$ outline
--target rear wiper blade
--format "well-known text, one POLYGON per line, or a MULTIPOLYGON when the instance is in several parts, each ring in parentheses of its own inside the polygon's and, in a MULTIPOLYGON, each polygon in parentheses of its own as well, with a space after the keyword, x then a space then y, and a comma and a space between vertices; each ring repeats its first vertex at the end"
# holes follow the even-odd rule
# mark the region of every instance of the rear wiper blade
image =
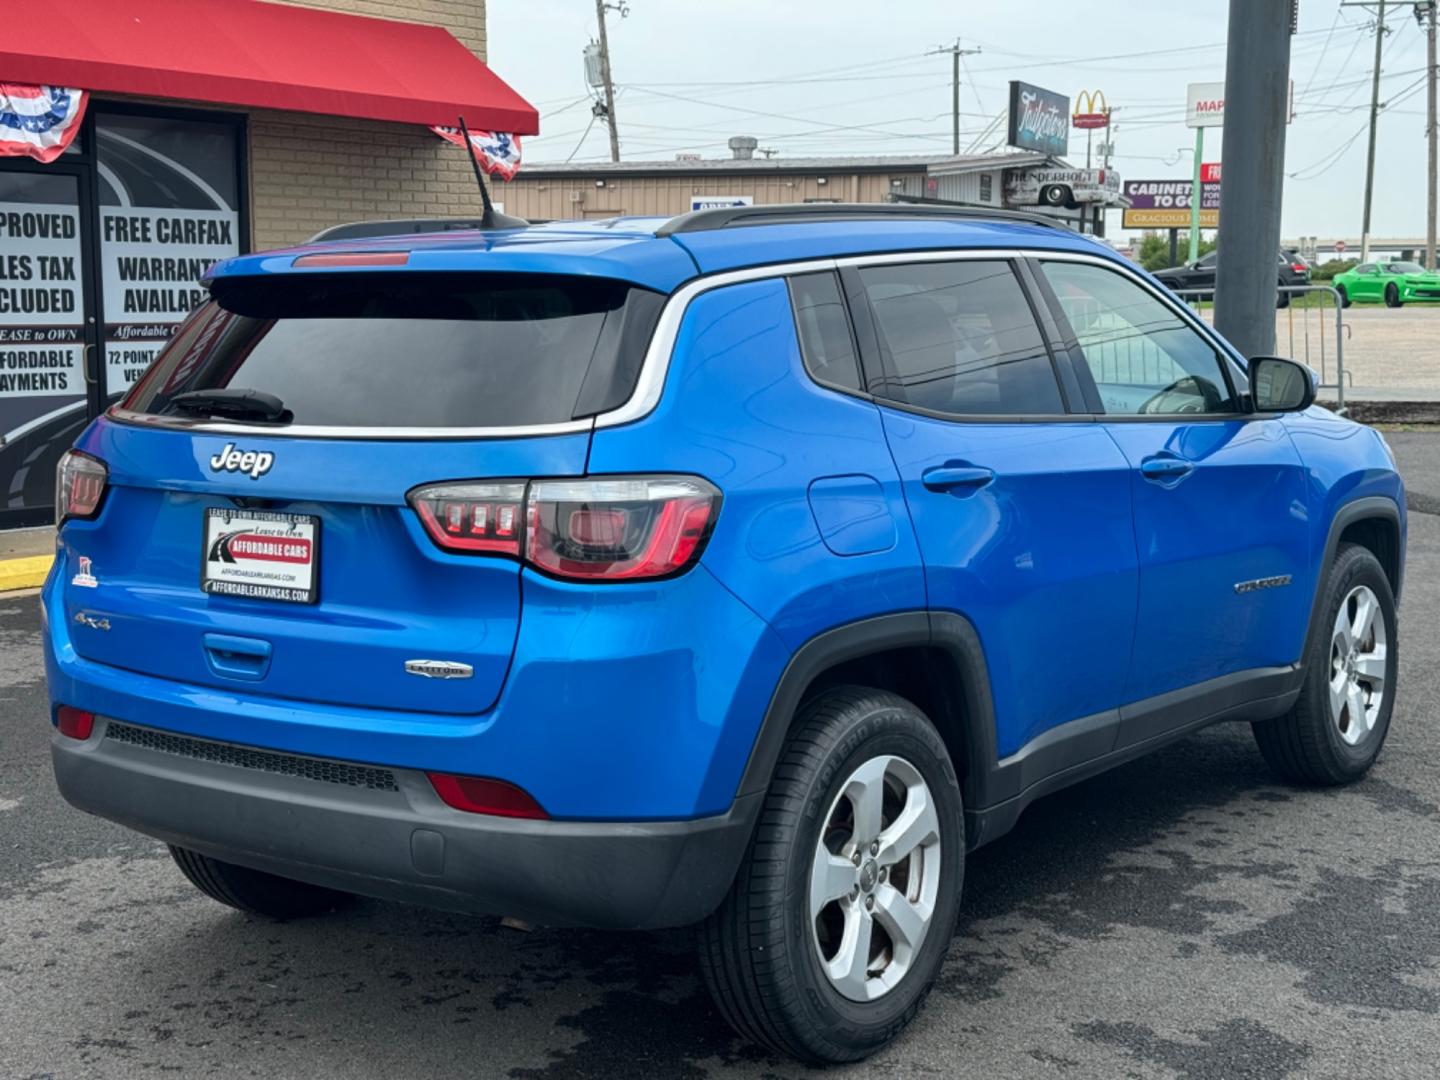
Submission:
POLYGON ((288 423, 292 416, 279 397, 261 390, 228 388, 215 388, 183 392, 170 399, 170 404, 181 411, 203 415, 219 415, 288 423))

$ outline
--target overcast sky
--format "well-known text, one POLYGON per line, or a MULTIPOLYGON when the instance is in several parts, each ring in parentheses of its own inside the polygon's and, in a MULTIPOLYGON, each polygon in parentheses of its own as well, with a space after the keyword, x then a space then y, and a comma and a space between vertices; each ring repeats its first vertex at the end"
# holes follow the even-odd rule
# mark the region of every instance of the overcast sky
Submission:
MULTIPOLYGON (((830 154, 947 153, 950 147, 950 56, 924 54, 960 35, 963 47, 983 50, 965 60, 961 101, 962 150, 1004 109, 1008 79, 1019 78, 1070 95, 1101 88, 1116 111, 1116 165, 1125 179, 1189 178, 1195 132, 1183 125, 1187 82, 1224 79, 1227 0, 1084 0, 1009 0, 1003 3, 897 2, 893 0, 628 0, 629 16, 608 18, 623 159, 670 160, 683 151, 724 158, 728 136, 749 133, 784 157, 830 154)), ((1359 235, 1374 36, 1370 10, 1339 7, 1339 0, 1300 0, 1300 34, 1291 40, 1297 116, 1287 136, 1284 234, 1359 235)), ((591 126, 581 51, 595 33, 594 0, 488 0, 490 60, 499 73, 541 110, 541 136, 525 142, 526 162, 609 159, 604 124, 591 126)), ((1391 2, 1383 66, 1382 98, 1373 234, 1423 236, 1425 225, 1425 38, 1406 4, 1391 2)), ((1221 130, 1209 129, 1205 159, 1220 160, 1221 130)), ((1071 162, 1084 163, 1084 132, 1071 132, 1071 162)), ((984 150, 1004 140, 1002 132, 979 143, 984 150)))

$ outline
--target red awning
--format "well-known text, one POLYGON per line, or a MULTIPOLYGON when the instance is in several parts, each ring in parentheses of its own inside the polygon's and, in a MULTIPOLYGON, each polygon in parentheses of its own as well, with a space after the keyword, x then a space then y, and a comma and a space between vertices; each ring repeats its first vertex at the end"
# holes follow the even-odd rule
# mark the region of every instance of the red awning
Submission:
POLYGON ((434 125, 453 125, 462 114, 470 128, 529 135, 538 133, 538 112, 450 34, 439 28, 250 0, 64 0, 28 17, 7 19, 0 40, 0 82, 73 86, 89 91, 434 125))

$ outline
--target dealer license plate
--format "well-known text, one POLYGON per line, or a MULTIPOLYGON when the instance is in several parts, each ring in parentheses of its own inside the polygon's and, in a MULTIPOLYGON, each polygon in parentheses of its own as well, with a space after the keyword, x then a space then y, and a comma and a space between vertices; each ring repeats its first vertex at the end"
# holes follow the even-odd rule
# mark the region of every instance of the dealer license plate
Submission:
POLYGON ((203 592, 219 595, 312 604, 317 600, 317 581, 319 518, 309 515, 215 507, 206 509, 201 585, 203 592))

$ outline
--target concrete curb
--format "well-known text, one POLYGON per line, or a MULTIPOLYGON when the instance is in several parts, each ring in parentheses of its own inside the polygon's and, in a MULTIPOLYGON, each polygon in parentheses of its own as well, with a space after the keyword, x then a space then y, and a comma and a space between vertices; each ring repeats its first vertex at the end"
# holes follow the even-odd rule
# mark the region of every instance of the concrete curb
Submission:
POLYGON ((35 588, 42 585, 54 560, 54 555, 44 555, 0 560, 0 592, 35 588))
MULTIPOLYGON (((1440 423, 1440 401, 1402 401, 1346 400, 1346 415, 1351 419, 1368 424, 1414 424, 1431 425, 1440 423)), ((1333 410, 1336 406, 1333 401, 1323 401, 1319 403, 1333 410)))

